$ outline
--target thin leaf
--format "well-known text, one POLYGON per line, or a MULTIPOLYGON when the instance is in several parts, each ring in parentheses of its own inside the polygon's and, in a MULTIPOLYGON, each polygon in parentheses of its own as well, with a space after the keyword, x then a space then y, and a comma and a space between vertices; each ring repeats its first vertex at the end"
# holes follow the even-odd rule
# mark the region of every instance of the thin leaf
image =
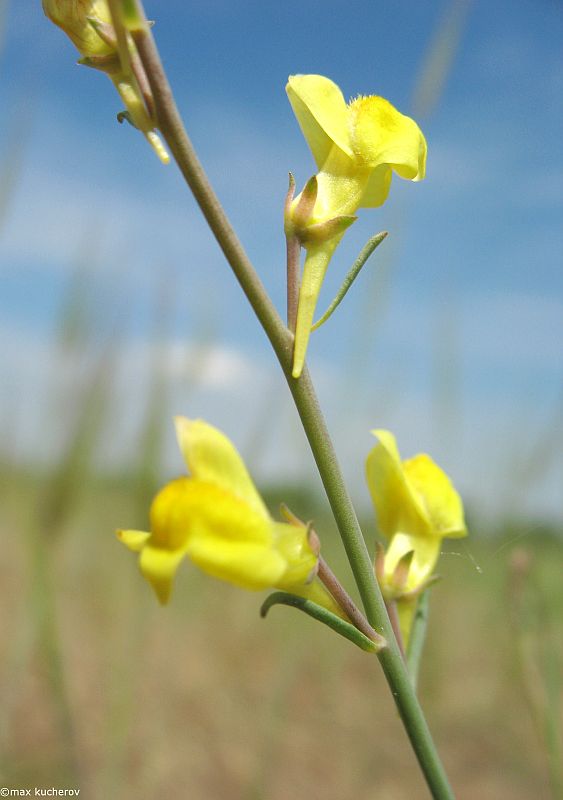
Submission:
POLYGON ((351 624, 314 602, 298 596, 283 592, 274 592, 264 602, 260 611, 261 617, 265 617, 272 606, 279 604, 287 605, 298 609, 326 625, 336 632, 356 645, 366 652, 377 653, 381 648, 351 624))
POLYGON ((366 244, 362 250, 346 276, 336 296, 328 308, 319 320, 313 324, 311 330, 314 331, 323 325, 331 316, 342 301, 367 260, 378 246, 388 235, 388 231, 383 231, 373 236, 366 244))

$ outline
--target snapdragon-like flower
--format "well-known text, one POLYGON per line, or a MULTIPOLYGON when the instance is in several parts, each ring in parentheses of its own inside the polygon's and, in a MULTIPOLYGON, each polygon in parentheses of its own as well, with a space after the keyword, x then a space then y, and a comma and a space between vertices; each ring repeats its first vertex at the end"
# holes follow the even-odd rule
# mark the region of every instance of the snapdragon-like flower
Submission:
MULTIPOLYGON (((395 109, 386 99, 377 96, 359 97, 347 104, 338 86, 327 78, 319 75, 298 75, 290 77, 286 89, 290 102, 319 170, 316 179, 314 206, 309 201, 303 202, 303 192, 291 204, 285 223, 287 232, 294 231, 307 251, 300 290, 294 352, 293 377, 300 377, 317 300, 328 264, 345 230, 353 221, 355 212, 361 207, 376 207, 383 204, 388 195, 393 171, 403 178, 418 181, 424 178, 427 148, 425 138, 415 122, 395 109), (303 208, 307 209, 307 218, 303 219, 303 208)), ((309 183, 304 192, 312 193, 309 183)))
POLYGON ((42 0, 43 9, 47 17, 67 34, 81 54, 80 63, 103 72, 109 76, 118 92, 126 108, 126 112, 119 115, 119 119, 126 118, 143 133, 156 154, 163 163, 169 163, 169 156, 156 130, 156 126, 140 86, 140 81, 147 92, 147 82, 138 61, 134 44, 131 38, 123 27, 122 33, 125 45, 119 48, 119 39, 107 0, 42 0), (133 59, 137 64, 137 73, 133 67, 133 59))
POLYGON ((367 481, 376 512, 379 529, 389 542, 378 578, 384 597, 389 601, 396 600, 404 642, 407 643, 418 594, 428 585, 440 553, 443 538, 459 538, 467 535, 461 498, 446 475, 427 454, 423 454, 401 461, 395 438, 389 431, 375 429, 373 433, 379 440, 368 456, 366 464, 367 481))
POLYGON ((186 557, 208 574, 250 590, 276 588, 308 598, 332 610, 335 604, 319 581, 315 579, 318 562, 318 542, 305 525, 292 517, 292 522, 275 522, 268 512, 237 450, 225 435, 204 421, 177 417, 176 422, 177 439, 190 474, 169 482, 155 497, 150 510, 151 531, 118 530, 118 538, 129 548, 140 553, 140 569, 155 591, 161 603, 168 602, 174 577, 180 563, 186 557))

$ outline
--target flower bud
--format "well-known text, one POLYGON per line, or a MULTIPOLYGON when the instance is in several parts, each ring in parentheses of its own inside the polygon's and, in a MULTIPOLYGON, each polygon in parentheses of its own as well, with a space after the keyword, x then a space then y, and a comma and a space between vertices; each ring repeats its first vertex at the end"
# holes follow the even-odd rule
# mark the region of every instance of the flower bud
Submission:
POLYGON ((118 115, 118 120, 127 119, 142 132, 162 163, 168 163, 169 156, 156 130, 156 121, 147 100, 147 92, 140 88, 147 82, 138 61, 136 68, 133 63, 137 54, 132 38, 124 29, 118 34, 116 27, 125 25, 121 17, 113 19, 107 0, 42 0, 43 9, 47 17, 67 34, 81 54, 80 64, 105 72, 112 81, 126 107, 126 112, 118 115), (125 45, 118 47, 118 40, 125 45))
POLYGON ((111 26, 112 21, 110 11, 106 0, 42 0, 43 9, 47 17, 64 31, 73 42, 82 55, 87 58, 105 56, 117 53, 115 48, 100 34, 96 24, 111 26))

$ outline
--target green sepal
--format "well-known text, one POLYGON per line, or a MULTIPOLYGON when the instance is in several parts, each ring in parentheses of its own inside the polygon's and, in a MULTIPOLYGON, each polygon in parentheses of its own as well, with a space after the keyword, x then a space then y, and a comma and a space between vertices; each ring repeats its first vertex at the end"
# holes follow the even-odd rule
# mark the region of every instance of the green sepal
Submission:
POLYGON ((352 215, 341 215, 321 223, 307 226, 299 230, 299 238, 303 245, 325 243, 337 236, 341 236, 358 218, 352 215))
POLYGON ((316 175, 309 179, 302 192, 298 202, 293 210, 291 215, 293 224, 300 235, 306 236, 306 231, 305 227, 311 216, 316 202, 318 191, 318 183, 316 175))
POLYGON ((366 652, 377 653, 382 649, 381 645, 371 640, 350 623, 346 621, 319 605, 309 600, 295 595, 283 592, 276 592, 268 596, 262 605, 260 611, 261 618, 265 618, 271 607, 278 604, 287 605, 298 609, 324 624, 366 652))
POLYGON ((103 41, 111 47, 116 48, 117 46, 117 39, 114 27, 111 24, 104 22, 96 17, 91 16, 87 16, 87 20, 89 24, 103 41))
POLYGON ((78 65, 94 69, 107 73, 110 77, 120 70, 120 63, 117 54, 112 53, 107 55, 99 56, 84 56, 77 60, 78 65))

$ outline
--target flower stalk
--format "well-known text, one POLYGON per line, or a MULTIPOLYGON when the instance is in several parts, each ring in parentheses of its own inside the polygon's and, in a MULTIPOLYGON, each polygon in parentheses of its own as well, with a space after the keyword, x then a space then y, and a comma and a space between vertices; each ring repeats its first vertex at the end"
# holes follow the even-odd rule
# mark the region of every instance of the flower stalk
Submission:
MULTIPOLYGON (((295 333, 296 326, 300 279, 299 275, 300 265, 300 257, 301 245, 295 231, 286 227, 285 232, 286 239, 287 289, 287 327, 293 333, 295 333)), ((286 219, 294 196, 295 188, 295 181, 291 172, 289 175, 289 185, 284 208, 284 217, 286 219)))
POLYGON ((366 637, 376 643, 379 651, 388 645, 385 638, 376 632, 367 621, 362 613, 357 607, 350 596, 345 590, 323 557, 320 555, 318 566, 318 578, 324 585, 338 605, 345 613, 359 631, 363 633, 366 637))

